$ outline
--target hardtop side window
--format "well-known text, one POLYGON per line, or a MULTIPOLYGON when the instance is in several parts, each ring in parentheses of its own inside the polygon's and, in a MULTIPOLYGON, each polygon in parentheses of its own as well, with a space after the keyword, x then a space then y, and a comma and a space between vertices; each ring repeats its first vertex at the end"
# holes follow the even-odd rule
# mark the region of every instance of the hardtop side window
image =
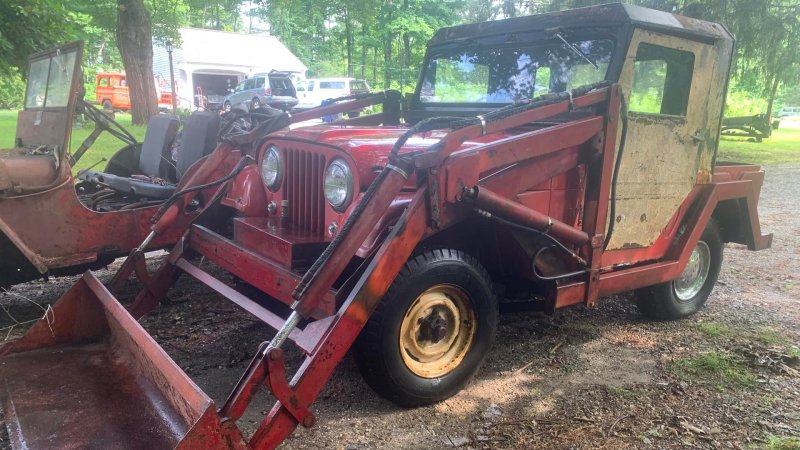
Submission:
POLYGON ((315 86, 315 82, 314 81, 310 81, 309 83, 308 81, 308 90, 309 92, 314 91, 315 86))
POLYGON ((686 116, 694 64, 694 53, 642 42, 638 48, 634 66, 633 83, 630 96, 629 111, 634 112, 663 115, 686 116))
POLYGON ((98 80, 98 85, 102 87, 107 87, 108 85, 108 79, 107 77, 103 77, 98 80))
POLYGON ((251 79, 246 80, 244 84, 244 90, 246 90, 253 89, 255 84, 255 79, 251 78, 251 79))
POLYGON ((366 83, 362 80, 352 80, 350 84, 351 90, 367 90, 366 83))
POLYGON ((265 81, 264 77, 259 77, 255 79, 254 84, 254 88, 263 88, 265 85, 265 81))

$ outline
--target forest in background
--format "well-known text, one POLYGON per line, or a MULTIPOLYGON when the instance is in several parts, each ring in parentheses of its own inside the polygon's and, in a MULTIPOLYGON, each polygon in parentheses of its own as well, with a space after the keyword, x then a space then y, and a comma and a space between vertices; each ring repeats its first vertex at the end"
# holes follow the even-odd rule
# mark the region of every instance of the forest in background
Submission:
MULTIPOLYGON (((308 66, 307 77, 350 76, 366 79, 374 89, 393 88, 408 92, 415 85, 428 39, 441 27, 559 10, 608 2, 600 0, 379 0, 199 0, 4 0, 0 6, 0 109, 18 108, 21 101, 27 57, 30 53, 74 39, 85 40, 84 72, 89 90, 93 90, 93 77, 98 71, 124 68, 117 41, 118 22, 130 3, 142 3, 151 20, 152 40, 159 42, 170 40, 180 46, 177 29, 184 26, 239 32, 268 32, 276 36, 308 66)), ((695 2, 680 0, 636 0, 631 3, 722 23, 737 37, 737 54, 728 100, 728 116, 767 112, 775 99, 774 108, 787 104, 800 105, 800 0, 703 0, 695 2)))

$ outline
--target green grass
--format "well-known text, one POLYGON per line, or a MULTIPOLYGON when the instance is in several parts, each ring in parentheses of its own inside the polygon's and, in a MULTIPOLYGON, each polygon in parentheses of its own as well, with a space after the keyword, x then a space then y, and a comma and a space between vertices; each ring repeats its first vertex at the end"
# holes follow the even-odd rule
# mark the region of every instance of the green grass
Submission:
POLYGON ((687 379, 713 384, 722 389, 730 387, 736 388, 755 386, 755 376, 744 364, 741 359, 727 353, 712 351, 703 354, 676 360, 672 368, 675 373, 687 379))
POLYGON ((791 340, 786 336, 780 333, 768 328, 763 328, 753 335, 754 339, 768 345, 777 345, 784 346, 790 344, 791 340))
MULTIPOLYGON (((74 172, 90 166, 104 158, 108 159, 125 144, 105 131, 98 138, 73 169, 74 172)), ((16 130, 17 111, 0 111, 0 148, 8 148, 13 147, 16 130)), ((131 115, 118 113, 115 120, 125 128, 139 141, 143 140, 146 128, 145 126, 131 126, 131 115)), ((83 127, 79 126, 73 127, 70 147, 74 152, 93 130, 93 123, 89 122, 83 127)), ((96 166, 99 170, 105 167, 105 163, 101 163, 96 166)))
POLYGON ((718 322, 712 322, 704 322, 698 325, 699 331, 704 334, 711 337, 718 337, 726 335, 730 333, 731 329, 727 326, 718 322))
POLYGON ((800 438, 794 437, 785 437, 771 436, 767 443, 767 450, 800 450, 800 438))
POLYGON ((759 143, 755 142, 749 142, 745 139, 739 138, 721 137, 717 160, 722 161, 729 161, 759 164, 777 164, 800 163, 800 121, 792 121, 784 120, 778 130, 774 130, 773 135, 759 143))

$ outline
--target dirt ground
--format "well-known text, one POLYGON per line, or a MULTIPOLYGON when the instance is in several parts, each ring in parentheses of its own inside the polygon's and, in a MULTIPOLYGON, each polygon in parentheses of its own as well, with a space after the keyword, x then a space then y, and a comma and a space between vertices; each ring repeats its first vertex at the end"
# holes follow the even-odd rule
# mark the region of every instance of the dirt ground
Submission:
MULTIPOLYGON (((645 321, 625 295, 603 300, 596 309, 574 308, 546 317, 530 313, 503 314, 496 345, 475 380, 458 395, 434 406, 404 410, 375 395, 361 379, 351 357, 345 359, 313 408, 319 420, 313 429, 299 429, 282 447, 289 449, 332 448, 350 449, 395 448, 433 449, 448 448, 800 448, 800 346, 800 243, 798 166, 768 167, 760 208, 763 230, 775 234, 772 250, 754 253, 734 244, 727 247, 720 281, 704 310, 685 321, 653 323, 645 321)), ((241 373, 259 342, 271 336, 267 328, 213 295, 198 291, 184 278, 169 295, 172 301, 142 322, 180 366, 218 402, 222 401, 241 373)), ((15 337, 74 281, 73 277, 16 286, 0 296, 5 313, 0 312, 0 339, 15 337)), ((266 395, 257 399, 239 425, 251 434, 272 404, 266 395)), ((300 356, 295 352, 290 359, 297 364, 300 356)), ((108 279, 110 271, 101 271, 101 278, 108 279)))

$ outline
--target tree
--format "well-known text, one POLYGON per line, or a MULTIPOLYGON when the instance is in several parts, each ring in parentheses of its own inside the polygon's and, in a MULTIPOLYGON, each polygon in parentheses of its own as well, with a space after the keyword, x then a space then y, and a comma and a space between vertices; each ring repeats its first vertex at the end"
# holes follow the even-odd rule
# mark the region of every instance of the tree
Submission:
POLYGON ((145 7, 143 0, 117 0, 118 8, 116 37, 125 70, 131 105, 132 123, 137 124, 146 124, 151 116, 157 114, 157 95, 153 79, 152 22, 149 13, 145 7))
POLYGON ((27 73, 28 67, 27 62, 30 55, 76 38, 79 27, 75 20, 75 16, 63 6, 63 2, 56 0, 1 0, 0 5, 0 76, 12 76, 16 73, 15 68, 23 74, 27 73))

